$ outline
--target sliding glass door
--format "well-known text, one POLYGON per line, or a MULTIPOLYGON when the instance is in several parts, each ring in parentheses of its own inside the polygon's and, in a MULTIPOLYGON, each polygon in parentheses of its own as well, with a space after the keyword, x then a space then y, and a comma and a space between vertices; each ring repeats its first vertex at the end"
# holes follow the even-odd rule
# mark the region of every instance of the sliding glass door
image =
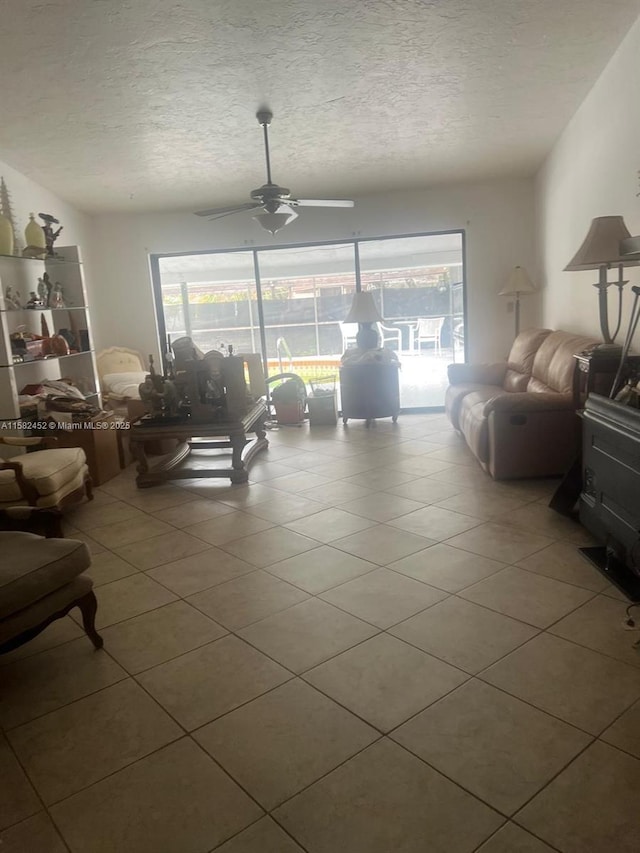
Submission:
POLYGON ((344 322, 356 290, 371 291, 383 319, 379 327, 382 345, 395 351, 401 363, 401 404, 404 410, 442 407, 447 383, 446 365, 464 359, 465 325, 464 247, 462 231, 434 234, 347 241, 336 243, 151 257, 161 338, 189 335, 201 350, 226 350, 231 343, 237 352, 262 352, 269 374, 296 372, 307 382, 322 376, 337 375, 343 350, 354 343, 352 330, 344 322))

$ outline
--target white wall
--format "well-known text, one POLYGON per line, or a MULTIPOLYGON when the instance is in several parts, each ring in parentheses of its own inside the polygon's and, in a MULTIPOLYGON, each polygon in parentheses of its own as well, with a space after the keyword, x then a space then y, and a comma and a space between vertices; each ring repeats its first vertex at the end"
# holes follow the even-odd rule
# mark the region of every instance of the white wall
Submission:
POLYGON ((11 199, 17 235, 21 240, 21 246, 25 246, 24 230, 29 220, 29 214, 34 213, 39 224, 37 213, 41 212, 53 214, 64 228, 57 241, 57 245, 77 245, 84 249, 88 250, 91 217, 77 210, 5 163, 0 160, 0 176, 4 177, 11 199))
MULTIPOLYGON (((543 291, 543 323, 547 326, 600 337, 597 292, 591 285, 597 280, 597 271, 562 272, 585 238, 592 218, 597 216, 622 215, 632 235, 640 234, 640 200, 635 196, 639 189, 638 172, 640 167, 640 24, 640 18, 631 30, 554 147, 536 179, 536 221, 539 244, 539 266, 546 287, 543 291)), ((623 327, 617 342, 624 342, 632 298, 627 286, 625 295, 623 327)), ((609 305, 610 325, 615 327, 617 288, 610 288, 609 305)), ((628 268, 624 275, 632 284, 640 284, 640 268, 628 268)), ((635 336, 634 349, 640 348, 640 333, 635 336)))
MULTIPOLYGON (((369 237, 463 228, 467 232, 468 327, 469 353, 475 360, 504 358, 513 337, 514 320, 506 299, 497 295, 514 265, 524 265, 535 279, 533 223, 533 181, 523 179, 454 186, 426 191, 360 198, 353 210, 303 210, 298 219, 273 238, 272 245, 343 239, 355 236, 369 237)), ((272 239, 245 213, 211 222, 188 213, 166 214, 96 215, 92 249, 94 275, 91 285, 92 321, 98 348, 115 345, 128 346, 147 354, 157 354, 158 347, 148 259, 149 254, 266 245, 272 239)), ((539 296, 523 299, 521 326, 536 325, 539 314, 539 296)))

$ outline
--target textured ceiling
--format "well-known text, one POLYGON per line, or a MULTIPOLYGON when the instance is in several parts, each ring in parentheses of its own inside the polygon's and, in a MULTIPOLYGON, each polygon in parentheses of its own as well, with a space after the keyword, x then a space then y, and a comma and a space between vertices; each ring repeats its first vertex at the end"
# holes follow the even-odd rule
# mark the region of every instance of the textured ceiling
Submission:
POLYGON ((639 0, 303 0, 2 0, 0 43, 0 158, 86 211, 193 209, 244 200, 264 179, 261 131, 254 117, 257 107, 266 103, 275 114, 271 135, 273 178, 300 196, 357 196, 382 190, 426 187, 436 183, 533 174, 640 12, 639 0))

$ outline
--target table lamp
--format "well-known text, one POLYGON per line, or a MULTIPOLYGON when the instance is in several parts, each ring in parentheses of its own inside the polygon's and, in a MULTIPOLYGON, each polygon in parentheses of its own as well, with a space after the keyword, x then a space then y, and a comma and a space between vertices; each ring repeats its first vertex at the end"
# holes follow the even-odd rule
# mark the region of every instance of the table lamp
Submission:
POLYGON ((566 267, 564 271, 599 269, 599 281, 593 285, 599 290, 599 313, 601 330, 604 342, 609 345, 613 344, 620 328, 622 313, 622 290, 628 282, 623 279, 623 267, 640 265, 640 256, 632 254, 621 254, 621 242, 626 248, 631 235, 625 224, 622 216, 604 216, 593 219, 586 237, 576 254, 566 267), (612 335, 609 328, 607 290, 614 283, 618 288, 618 318, 615 330, 612 335), (618 267, 618 281, 608 282, 608 270, 614 265, 618 267))
POLYGON ((382 322, 382 318, 376 306, 371 292, 356 291, 354 295, 350 310, 344 322, 349 323, 358 323, 359 328, 356 337, 357 348, 364 350, 377 348, 379 343, 378 331, 374 324, 382 322))
POLYGON ((516 266, 513 270, 507 283, 499 293, 498 295, 505 296, 515 296, 515 336, 518 336, 520 329, 520 294, 534 292, 535 288, 525 269, 520 266, 516 266))

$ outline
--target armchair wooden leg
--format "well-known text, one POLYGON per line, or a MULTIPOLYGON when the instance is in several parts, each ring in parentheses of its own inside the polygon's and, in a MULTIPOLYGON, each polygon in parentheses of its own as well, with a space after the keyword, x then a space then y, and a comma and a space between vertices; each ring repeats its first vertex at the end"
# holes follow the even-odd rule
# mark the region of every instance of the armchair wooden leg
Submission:
POLYGON ((95 617, 97 610, 97 600, 95 595, 92 590, 76 602, 81 611, 84 629, 86 634, 91 640, 96 649, 102 648, 104 643, 103 639, 97 632, 95 628, 95 617))
POLYGON ((93 485, 91 477, 87 476, 85 480, 85 493, 88 501, 92 501, 94 498, 93 489, 93 485))

